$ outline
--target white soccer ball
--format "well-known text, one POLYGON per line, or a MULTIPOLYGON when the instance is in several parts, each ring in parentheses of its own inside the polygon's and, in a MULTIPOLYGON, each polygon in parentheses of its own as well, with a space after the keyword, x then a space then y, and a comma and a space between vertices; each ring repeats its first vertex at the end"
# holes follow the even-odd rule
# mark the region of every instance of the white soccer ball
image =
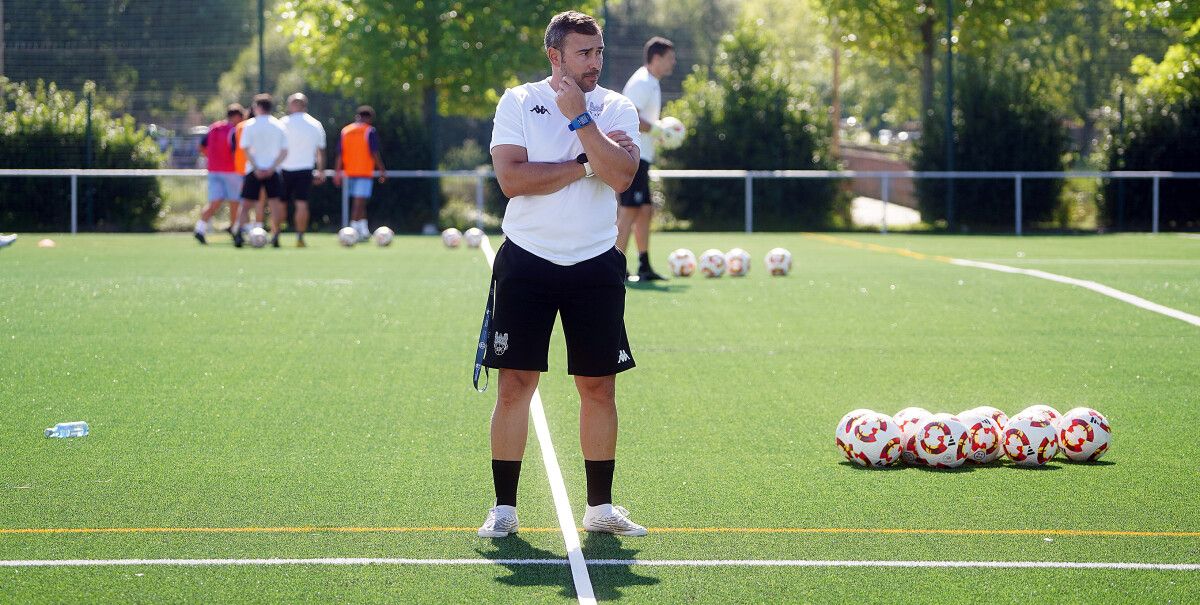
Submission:
POLYGON ((1057 436, 1052 420, 1048 416, 1034 414, 1028 415, 1018 414, 1010 419, 1004 431, 1003 447, 1005 455, 1017 465, 1026 466, 1041 466, 1053 459, 1058 449, 1057 436))
POLYGON ((388 226, 381 226, 374 231, 373 235, 373 239, 378 246, 383 247, 389 246, 394 237, 394 232, 388 226))
POLYGON ((905 464, 918 464, 915 449, 915 441, 916 429, 932 417, 932 413, 922 407, 906 407, 893 415, 893 419, 901 433, 902 452, 900 457, 905 464))
POLYGON ((269 239, 267 231, 261 227, 256 227, 251 229, 247 238, 250 245, 255 248, 261 248, 265 246, 269 239))
POLYGON ((659 143, 662 148, 667 149, 675 149, 681 146, 686 137, 686 126, 677 118, 669 116, 663 118, 658 122, 661 129, 659 137, 659 143))
POLYGON ((960 467, 965 461, 967 456, 967 426, 956 417, 949 414, 939 413, 932 416, 916 429, 914 447, 916 457, 920 463, 931 467, 944 469, 960 467))
POLYGON ((1004 412, 995 407, 983 405, 984 406, 978 406, 963 413, 975 412, 986 416, 992 419, 995 424, 998 431, 1002 435, 1009 418, 1004 412))
POLYGON ((1075 461, 1094 461, 1102 457, 1109 447, 1111 436, 1111 428, 1106 417, 1094 409, 1083 407, 1077 407, 1068 411, 1061 417, 1058 430, 1060 451, 1069 459, 1075 461))
POLYGON ((475 227, 471 227, 464 233, 463 237, 468 247, 473 248, 478 248, 481 246, 485 233, 480 229, 475 227))
POLYGON ((752 259, 749 253, 742 249, 735 247, 725 254, 725 261, 728 274, 732 277, 742 277, 748 274, 752 263, 752 259))
POLYGON ((726 267, 724 254, 720 250, 714 249, 709 249, 702 253, 697 264, 702 275, 707 277, 714 278, 720 277, 724 272, 726 267))
POLYGON ((994 461, 1002 455, 1001 440, 1001 432, 995 421, 989 416, 976 408, 957 415, 967 428, 967 457, 968 461, 979 464, 986 464, 994 461))
POLYGON ((770 250, 765 257, 765 263, 768 273, 773 276, 785 276, 789 274, 792 267, 792 254, 786 249, 777 247, 770 250))
POLYGON ((343 246, 350 247, 354 246, 359 240, 359 234, 355 228, 347 226, 338 231, 338 240, 343 246))
POLYGON ((454 248, 458 247, 462 239, 462 233, 457 229, 452 227, 442 231, 441 238, 445 246, 449 248, 454 248))
POLYGON ((1057 429, 1062 414, 1052 407, 1045 404, 1034 404, 1017 413, 1017 416, 1044 415, 1049 417, 1053 426, 1057 429))
POLYGON ((835 427, 835 443, 847 458, 847 460, 852 460, 853 452, 850 441, 849 434, 855 422, 864 415, 872 412, 871 410, 863 408, 859 408, 851 411, 846 414, 840 419, 835 427))
POLYGON ((681 248, 672 252, 669 256, 667 262, 670 271, 676 277, 686 277, 690 276, 696 271, 697 265, 697 260, 694 254, 689 249, 681 248))
POLYGON ((900 431, 893 420, 889 415, 872 412, 868 412, 851 421, 843 446, 843 450, 849 460, 862 466, 871 467, 886 467, 900 460, 902 451, 900 431))

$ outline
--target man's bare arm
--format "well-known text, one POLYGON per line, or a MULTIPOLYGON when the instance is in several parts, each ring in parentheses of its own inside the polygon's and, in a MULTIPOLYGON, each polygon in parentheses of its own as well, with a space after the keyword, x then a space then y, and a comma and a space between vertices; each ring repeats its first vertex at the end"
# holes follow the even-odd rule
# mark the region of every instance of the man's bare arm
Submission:
POLYGON ((559 163, 549 163, 529 162, 527 148, 517 145, 498 145, 491 150, 495 172, 502 191, 506 197, 511 198, 524 195, 546 195, 557 191, 585 176, 585 171, 582 165, 574 161, 559 163))

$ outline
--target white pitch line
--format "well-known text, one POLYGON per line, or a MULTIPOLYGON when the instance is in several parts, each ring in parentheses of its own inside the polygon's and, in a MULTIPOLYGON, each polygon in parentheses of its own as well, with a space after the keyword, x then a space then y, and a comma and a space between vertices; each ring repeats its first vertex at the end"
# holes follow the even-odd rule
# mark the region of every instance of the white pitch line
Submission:
MULTIPOLYGON (((952 568, 1122 570, 1153 571, 1200 571, 1200 564, 1185 563, 1031 561, 841 560, 738 560, 592 559, 587 565, 600 566, 680 567, 806 567, 829 568, 952 568)), ((298 565, 331 566, 397 565, 408 566, 519 566, 530 565, 573 566, 573 562, 566 559, 427 559, 406 558, 335 557, 321 558, 140 559, 13 560, 0 560, 0 568, 57 567, 78 567, 167 566, 190 567, 217 566, 275 566, 298 565)))
MULTIPOLYGON (((539 389, 535 389, 530 406, 530 411, 547 473, 558 519, 568 557, 578 601, 581 605, 594 605, 596 600, 579 539, 565 484, 552 442, 539 389)), ((486 235, 480 244, 490 268, 494 265, 495 253, 490 244, 490 240, 486 235)))
POLYGON ((992 263, 953 258, 949 262, 956 265, 985 269, 1006 273, 1026 275, 1060 283, 1081 287, 1135 306, 1200 327, 1200 317, 1183 311, 1165 306, 1094 281, 1079 279, 1051 273, 1034 269, 1027 269, 992 263))

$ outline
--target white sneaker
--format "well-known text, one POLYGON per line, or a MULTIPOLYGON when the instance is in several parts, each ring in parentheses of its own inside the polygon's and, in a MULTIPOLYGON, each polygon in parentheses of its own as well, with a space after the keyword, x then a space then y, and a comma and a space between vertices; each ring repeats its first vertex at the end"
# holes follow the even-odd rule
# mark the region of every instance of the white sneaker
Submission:
POLYGON ((486 520, 478 531, 478 536, 486 538, 502 538, 518 531, 518 519, 515 507, 506 505, 497 505, 489 510, 486 520))
POLYGON ((610 504, 605 504, 597 506, 587 506, 583 520, 584 531, 607 533, 624 536, 643 536, 647 534, 646 528, 630 520, 628 510, 623 507, 610 504))
POLYGON ((18 237, 17 234, 12 234, 7 236, 3 235, 0 235, 0 248, 10 245, 16 241, 18 237))

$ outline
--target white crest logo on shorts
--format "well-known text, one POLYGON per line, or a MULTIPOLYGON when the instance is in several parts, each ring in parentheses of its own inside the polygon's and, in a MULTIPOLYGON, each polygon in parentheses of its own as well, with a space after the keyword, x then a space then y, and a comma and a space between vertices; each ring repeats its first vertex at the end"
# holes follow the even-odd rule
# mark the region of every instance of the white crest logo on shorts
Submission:
POLYGON ((509 334, 496 332, 494 340, 494 348, 496 355, 503 355, 508 349, 509 334))

